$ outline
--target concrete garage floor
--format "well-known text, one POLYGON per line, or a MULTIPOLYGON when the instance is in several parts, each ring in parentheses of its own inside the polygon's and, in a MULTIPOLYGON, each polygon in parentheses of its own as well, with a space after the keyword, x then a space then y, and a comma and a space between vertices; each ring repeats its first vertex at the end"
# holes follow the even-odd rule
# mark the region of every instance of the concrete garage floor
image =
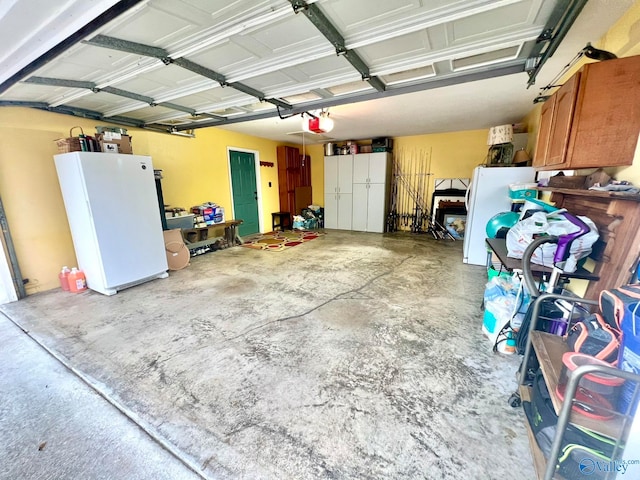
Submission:
MULTIPOLYGON (((75 295, 57 290, 38 294, 0 309, 151 435, 139 434, 142 443, 153 437, 204 478, 296 479, 405 479, 409 478, 472 479, 535 478, 522 413, 506 403, 516 384, 514 373, 520 359, 491 353, 489 342, 482 336, 480 306, 486 275, 484 268, 461 263, 462 242, 436 241, 425 235, 360 233, 329 231, 326 236, 278 253, 237 247, 193 258, 190 266, 163 280, 155 280, 108 297, 90 291, 75 295)), ((25 409, 25 396, 9 396, 15 407, 1 410, 2 431, 12 427, 33 443, 42 441, 32 420, 44 410, 55 416, 59 407, 44 400, 25 409)), ((52 474, 22 478, 61 478, 55 471, 83 456, 71 442, 48 461, 52 474)), ((26 466, 37 454, 9 455, 10 472, 28 472, 26 466)), ((78 442, 105 429, 86 416, 86 427, 77 429, 78 442)), ((28 356, 23 363, 26 381, 40 357, 28 356)), ((102 478, 145 478, 143 464, 139 476, 128 471, 102 478)), ((113 409, 113 430, 124 415, 113 409)), ((75 477, 99 478, 89 466, 84 474, 75 477)), ((3 347, 0 370, 7 369, 3 347)))

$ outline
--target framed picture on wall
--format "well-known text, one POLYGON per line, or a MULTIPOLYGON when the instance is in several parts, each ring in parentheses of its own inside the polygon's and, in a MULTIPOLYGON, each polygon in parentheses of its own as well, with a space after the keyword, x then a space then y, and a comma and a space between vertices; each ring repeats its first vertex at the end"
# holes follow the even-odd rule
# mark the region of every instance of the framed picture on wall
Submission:
POLYGON ((449 214, 445 216, 445 220, 444 225, 447 230, 454 238, 459 239, 463 239, 466 225, 466 215, 457 215, 449 214))

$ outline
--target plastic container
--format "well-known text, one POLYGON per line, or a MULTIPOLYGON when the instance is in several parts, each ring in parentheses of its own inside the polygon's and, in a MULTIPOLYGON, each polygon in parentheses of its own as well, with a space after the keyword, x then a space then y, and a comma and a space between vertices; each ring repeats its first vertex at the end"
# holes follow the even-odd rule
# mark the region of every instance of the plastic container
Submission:
POLYGON ((79 270, 74 266, 68 276, 69 287, 71 292, 78 293, 87 289, 86 277, 83 271, 79 270))
POLYGON ((193 228, 194 222, 195 214, 187 214, 182 216, 172 217, 166 217, 167 229, 176 229, 178 228, 183 229, 188 229, 193 228))
MULTIPOLYGON (((640 303, 633 303, 626 306, 625 311, 625 315, 621 323, 622 337, 619 350, 618 363, 618 368, 622 370, 635 373, 640 375, 640 303)), ((622 389, 618 403, 618 410, 622 413, 626 413, 628 409, 630 414, 634 415, 638 405, 638 397, 632 405, 633 397, 637 384, 633 382, 626 381, 622 389)))
MULTIPOLYGON (((573 409, 578 412, 591 418, 605 420, 613 417, 624 380, 621 378, 606 374, 596 372, 582 376, 576 394, 573 409)), ((589 355, 575 352, 567 352, 562 357, 563 365, 556 390, 559 397, 563 399, 570 372, 575 371, 579 366, 588 365, 612 366, 610 364, 589 355)))
POLYGON ((71 290, 70 289, 68 278, 68 276, 71 271, 67 266, 63 266, 61 271, 58 276, 59 276, 60 285, 62 289, 62 290, 67 291, 71 290))
POLYGON ((509 187, 509 195, 511 199, 516 200, 536 199, 538 191, 534 189, 538 185, 535 183, 527 183, 525 184, 511 184, 509 187))

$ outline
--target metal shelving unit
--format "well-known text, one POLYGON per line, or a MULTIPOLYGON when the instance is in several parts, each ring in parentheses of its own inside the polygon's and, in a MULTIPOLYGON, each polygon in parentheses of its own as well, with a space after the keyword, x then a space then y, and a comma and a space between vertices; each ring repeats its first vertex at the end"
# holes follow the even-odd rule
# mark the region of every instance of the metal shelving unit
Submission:
MULTIPOLYGON (((562 442, 566 428, 570 424, 585 428, 615 440, 615 445, 612 458, 622 454, 627 436, 634 417, 628 412, 614 412, 614 417, 609 420, 595 420, 580 414, 574 408, 575 395, 582 377, 588 374, 597 372, 625 379, 636 383, 636 388, 631 405, 635 403, 640 393, 640 375, 620 370, 616 368, 596 365, 587 365, 581 366, 571 373, 565 391, 565 400, 561 399, 556 392, 562 366, 562 355, 570 349, 562 337, 535 330, 542 302, 554 299, 562 299, 573 304, 578 303, 594 305, 598 303, 588 300, 555 294, 546 294, 537 298, 533 306, 534 310, 530 326, 528 340, 519 376, 519 388, 520 398, 524 401, 530 401, 531 388, 526 385, 529 360, 531 355, 535 353, 539 363, 558 418, 556 433, 548 460, 545 459, 527 422, 527 427, 536 474, 539 479, 549 480, 562 478, 556 474, 557 460, 561 452, 562 442)), ((615 478, 615 471, 605 478, 615 478)))

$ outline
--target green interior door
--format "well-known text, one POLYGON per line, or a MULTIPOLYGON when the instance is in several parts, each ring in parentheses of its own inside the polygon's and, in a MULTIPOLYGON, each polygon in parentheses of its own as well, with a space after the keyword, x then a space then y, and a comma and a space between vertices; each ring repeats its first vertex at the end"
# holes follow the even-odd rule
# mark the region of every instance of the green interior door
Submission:
POLYGON ((230 164, 233 194, 234 214, 235 218, 243 220, 243 224, 239 226, 239 236, 245 236, 259 232, 259 224, 257 194, 255 167, 255 157, 253 153, 249 153, 236 151, 230 151, 230 164))

